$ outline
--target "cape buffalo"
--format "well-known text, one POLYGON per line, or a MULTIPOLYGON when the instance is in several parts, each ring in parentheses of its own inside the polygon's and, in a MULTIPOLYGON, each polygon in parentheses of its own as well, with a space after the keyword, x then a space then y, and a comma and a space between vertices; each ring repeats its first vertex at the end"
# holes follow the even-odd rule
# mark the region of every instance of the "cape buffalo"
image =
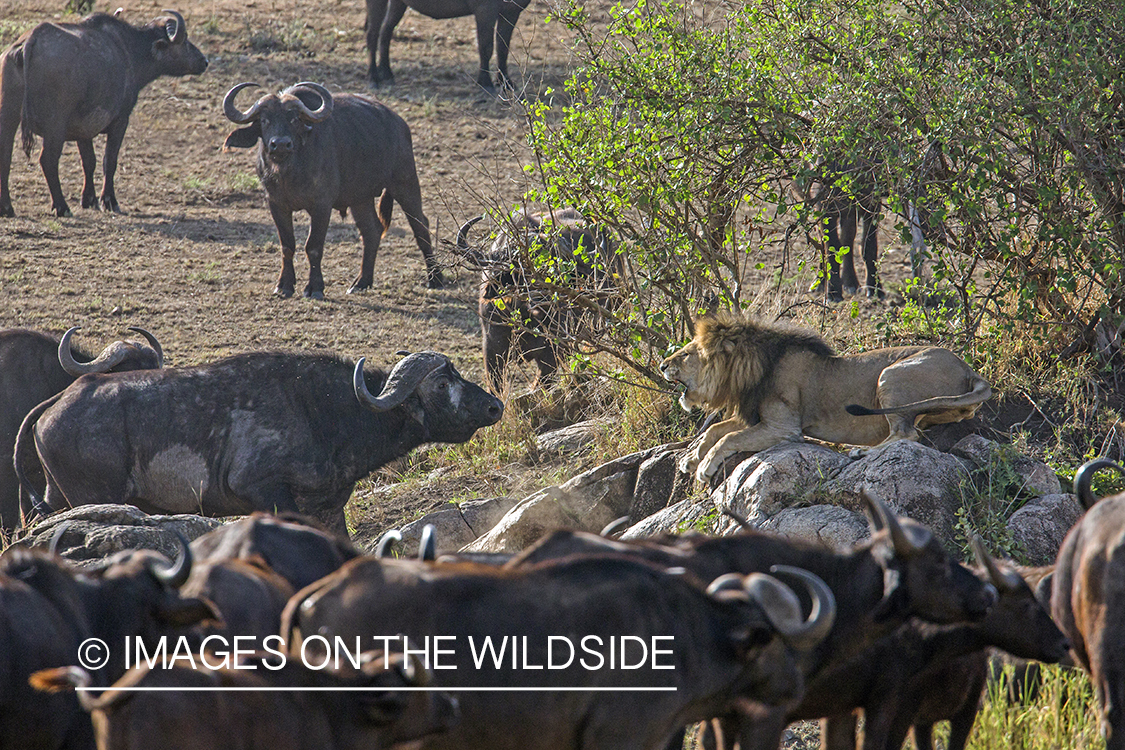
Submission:
POLYGON ((1125 746, 1125 584, 1125 493, 1097 500, 1091 492, 1092 477, 1097 470, 1112 467, 1120 473, 1125 473, 1119 465, 1106 459, 1097 459, 1081 466, 1074 477, 1075 493, 1088 511, 1065 537, 1057 557, 1051 599, 1052 614, 1062 630, 1070 638, 1076 659, 1089 673, 1101 710, 1100 727, 1108 750, 1122 750, 1125 746))
POLYGON ((364 358, 355 363, 324 354, 247 353, 198 367, 84 376, 62 394, 57 403, 33 410, 25 420, 16 444, 17 465, 34 445, 48 478, 45 497, 37 503, 39 512, 92 503, 131 503, 149 513, 200 513, 217 516, 265 511, 307 512, 339 533, 346 534, 343 510, 358 479, 426 442, 467 442, 478 428, 496 423, 502 415, 503 403, 460 375, 446 356, 431 351, 407 355, 389 372, 364 372, 364 358))
POLYGON ((76 141, 85 177, 81 207, 98 208, 94 184, 95 157, 92 138, 105 132, 104 176, 101 209, 120 213, 114 187, 114 177, 124 134, 141 89, 160 76, 181 76, 204 73, 208 60, 188 39, 183 17, 176 11, 164 10, 168 15, 139 28, 100 12, 78 23, 42 23, 18 39, 0 57, 0 216, 15 216, 8 187, 15 128, 20 126, 23 149, 30 155, 34 134, 44 138, 39 161, 52 196, 52 209, 58 217, 71 215, 59 183, 58 164, 65 141, 76 141))
POLYGON ((0 556, 0 746, 7 750, 83 750, 93 747, 92 728, 73 695, 44 696, 33 691, 27 681, 36 670, 74 663, 81 653, 88 664, 104 657, 104 666, 94 672, 94 684, 106 686, 121 676, 126 670, 126 645, 139 639, 150 649, 161 634, 217 615, 207 601, 181 596, 177 591, 190 574, 192 559, 185 543, 178 561, 171 564, 162 556, 149 550, 120 552, 97 569, 76 570, 55 555, 15 546, 0 556))
POLYGON ((537 385, 550 385, 561 362, 577 341, 589 336, 590 320, 608 315, 607 308, 624 271, 606 230, 589 224, 575 209, 565 209, 551 212, 533 213, 517 212, 511 216, 486 253, 470 247, 467 233, 483 216, 472 218, 459 228, 455 247, 470 266, 480 269, 479 315, 481 323, 484 360, 490 389, 499 394, 504 386, 504 373, 509 360, 515 358, 534 363, 539 371, 537 385))
POLYGON ((370 288, 380 240, 389 227, 394 200, 404 211, 427 268, 427 286, 440 289, 444 280, 433 254, 428 222, 424 214, 410 131, 404 120, 384 105, 360 94, 332 94, 318 83, 300 82, 276 94, 266 94, 244 112, 235 107, 235 98, 240 91, 258 84, 243 82, 230 89, 223 100, 224 115, 234 123, 248 126, 234 130, 227 138, 223 148, 250 148, 258 143, 257 173, 265 190, 282 249, 283 263, 275 294, 285 297, 293 295, 296 278, 292 260, 296 249, 292 214, 300 209, 309 212, 310 227, 305 249, 311 268, 303 296, 323 300, 324 292, 321 261, 332 210, 351 211, 364 245, 361 272, 352 283, 348 293, 370 288))
POLYGON ((305 645, 401 633, 427 648, 436 686, 452 691, 461 704, 462 723, 447 734, 425 740, 424 750, 660 750, 687 723, 710 716, 746 695, 770 705, 788 702, 800 695, 801 678, 796 659, 831 628, 835 605, 831 592, 818 577, 792 567, 775 573, 796 576, 815 602, 807 619, 792 588, 767 574, 722 576, 705 589, 694 576, 622 555, 565 558, 513 569, 468 563, 447 564, 359 557, 291 598, 283 618, 283 633, 301 633, 305 645), (515 688, 515 692, 483 691, 479 688, 515 688), (636 692, 656 687, 675 688, 666 692, 636 692), (633 641, 629 657, 622 635, 633 641), (437 637, 446 653, 437 655, 437 637))
MULTIPOLYGON (((129 329, 142 335, 148 341, 147 345, 138 341, 117 341, 110 344, 94 359, 80 350, 72 350, 71 339, 78 327, 73 327, 64 334, 61 341, 47 334, 23 329, 0 330, 0 527, 9 532, 18 527, 20 520, 19 485, 13 465, 12 449, 22 421, 35 406, 60 392, 81 375, 94 372, 118 372, 141 369, 159 369, 164 361, 159 341, 144 329, 133 327, 129 329)), ((36 481, 41 492, 44 479, 36 481)))
POLYGON ((471 15, 475 17, 480 66, 476 84, 487 90, 493 90, 490 68, 494 35, 495 41, 498 73, 497 84, 502 87, 511 87, 507 64, 511 40, 515 24, 531 0, 367 0, 365 27, 370 62, 368 75, 372 84, 391 83, 394 78, 389 61, 389 46, 395 28, 409 7, 422 14, 437 19, 457 18, 471 15))

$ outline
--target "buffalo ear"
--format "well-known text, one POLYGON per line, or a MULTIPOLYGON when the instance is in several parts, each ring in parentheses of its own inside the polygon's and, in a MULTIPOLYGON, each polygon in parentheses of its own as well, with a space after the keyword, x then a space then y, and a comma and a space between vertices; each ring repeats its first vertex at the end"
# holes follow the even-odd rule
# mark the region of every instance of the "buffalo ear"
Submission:
POLYGON ((226 139, 223 148, 224 151, 228 151, 233 148, 253 148, 261 138, 261 132, 260 123, 256 121, 248 126, 234 130, 226 139))

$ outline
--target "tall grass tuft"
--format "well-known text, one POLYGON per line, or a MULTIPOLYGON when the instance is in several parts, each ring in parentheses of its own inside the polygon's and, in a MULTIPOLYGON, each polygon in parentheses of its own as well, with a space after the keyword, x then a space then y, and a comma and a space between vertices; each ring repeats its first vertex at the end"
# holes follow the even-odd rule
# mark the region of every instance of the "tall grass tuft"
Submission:
POLYGON ((1037 700, 1029 703, 1009 703, 1001 685, 992 685, 979 714, 968 745, 968 750, 1074 750, 1102 748, 1104 744, 1098 731, 1096 706, 1091 685, 1085 673, 1079 670, 1049 666, 1042 669, 1043 680, 1037 700))

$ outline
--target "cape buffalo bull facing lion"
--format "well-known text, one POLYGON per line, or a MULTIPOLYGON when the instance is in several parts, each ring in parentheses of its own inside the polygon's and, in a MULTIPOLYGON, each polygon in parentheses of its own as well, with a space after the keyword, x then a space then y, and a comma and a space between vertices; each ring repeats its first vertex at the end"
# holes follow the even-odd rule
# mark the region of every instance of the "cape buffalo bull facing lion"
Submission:
POLYGON ((293 212, 303 210, 310 214, 310 230, 305 246, 310 268, 304 296, 323 300, 324 292, 321 261, 332 210, 337 208, 343 216, 350 209, 364 245, 361 271, 350 286, 348 293, 370 288, 380 240, 390 224, 394 200, 401 205, 426 264, 428 287, 441 288, 443 277, 433 254, 427 218, 424 214, 409 127, 402 118, 382 104, 361 95, 335 94, 316 83, 300 82, 276 94, 264 95, 243 112, 236 107, 235 98, 241 90, 258 84, 246 82, 229 89, 223 104, 225 117, 243 126, 229 134, 223 149, 258 146, 257 173, 267 193, 270 211, 277 229, 283 255, 282 271, 274 293, 285 298, 293 294, 295 285, 293 212))
POLYGON ((685 459, 685 470, 694 469, 701 482, 713 476, 727 457, 740 452, 758 452, 784 441, 800 441, 804 435, 829 442, 864 446, 883 445, 900 440, 918 440, 919 428, 971 418, 992 393, 989 384, 956 355, 940 347, 893 347, 838 357, 816 334, 759 324, 727 312, 698 320, 694 340, 663 361, 660 368, 666 380, 686 386, 679 403, 686 409, 706 405, 723 411, 727 419, 710 427, 685 459))
POLYGON ((53 404, 46 402, 27 415, 16 442, 17 472, 24 474, 35 449, 48 479, 44 499, 34 498, 37 513, 91 503, 131 503, 149 513, 199 513, 218 516, 264 511, 298 511, 314 516, 337 532, 346 533, 343 510, 358 479, 426 442, 465 443, 479 428, 496 423, 503 414, 503 403, 460 375, 446 356, 431 351, 407 355, 388 373, 364 370, 362 357, 357 363, 323 354, 247 353, 198 367, 83 376, 53 404))

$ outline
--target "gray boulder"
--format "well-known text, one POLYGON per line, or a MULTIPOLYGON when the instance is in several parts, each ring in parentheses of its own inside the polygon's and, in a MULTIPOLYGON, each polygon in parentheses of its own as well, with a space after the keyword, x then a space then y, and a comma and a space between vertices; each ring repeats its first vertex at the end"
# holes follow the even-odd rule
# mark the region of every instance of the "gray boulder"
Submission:
POLYGON ((620 539, 639 539, 661 534, 681 534, 691 531, 699 531, 707 533, 715 533, 714 527, 719 518, 716 509, 708 502, 694 502, 685 499, 667 507, 647 517, 632 525, 621 535, 620 539))
POLYGON ((401 528, 402 542, 396 549, 402 556, 411 557, 417 554, 423 531, 428 524, 434 526, 438 553, 457 550, 473 541, 493 527, 515 504, 514 498, 497 497, 490 499, 471 501, 433 511, 401 528))
POLYGON ((1030 565, 1048 565, 1054 563, 1059 548, 1067 533, 1082 516, 1083 511, 1075 496, 1067 494, 1053 494, 1035 498, 1027 503, 1009 518, 1007 527, 1013 538, 1022 548, 1030 565))
POLYGON ((792 539, 797 539, 839 550, 849 549, 868 538, 870 532, 867 520, 863 514, 835 505, 815 505, 807 507, 784 509, 762 523, 760 527, 762 531, 776 534, 792 539))
POLYGON ((1000 464, 1008 464, 1022 482, 1022 489, 1032 495, 1053 495, 1061 493, 1061 484, 1056 474, 1047 465, 1028 456, 1020 454, 1011 446, 1006 446, 978 435, 970 435, 957 442, 950 451, 953 455, 966 459, 980 472, 995 472, 1000 464))
POLYGON ((176 535, 177 531, 189 542, 222 524, 222 520, 187 514, 175 515, 149 515, 132 505, 97 504, 80 506, 53 514, 34 525, 24 541, 27 545, 47 547, 61 524, 67 524, 56 546, 56 552, 80 566, 92 565, 113 554, 127 549, 154 549, 173 559, 179 552, 180 548, 176 535))

